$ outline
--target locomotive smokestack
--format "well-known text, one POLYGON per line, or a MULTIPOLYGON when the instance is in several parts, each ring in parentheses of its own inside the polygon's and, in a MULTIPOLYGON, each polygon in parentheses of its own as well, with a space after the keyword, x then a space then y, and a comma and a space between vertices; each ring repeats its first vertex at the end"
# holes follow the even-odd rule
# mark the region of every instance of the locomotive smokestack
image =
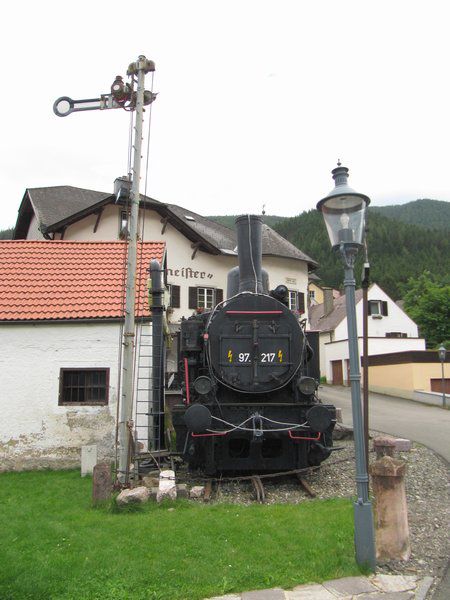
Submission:
POLYGON ((244 215, 237 218, 235 222, 236 228, 238 247, 239 275, 239 292, 247 291, 263 293, 262 268, 262 217, 253 215, 244 215))

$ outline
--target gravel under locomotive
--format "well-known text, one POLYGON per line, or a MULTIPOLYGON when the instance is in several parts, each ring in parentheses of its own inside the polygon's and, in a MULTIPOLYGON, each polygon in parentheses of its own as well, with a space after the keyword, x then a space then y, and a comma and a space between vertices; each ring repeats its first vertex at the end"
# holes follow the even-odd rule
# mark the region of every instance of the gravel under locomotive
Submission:
POLYGON ((322 404, 316 399, 317 379, 306 375, 311 352, 304 329, 287 305, 287 288, 281 285, 269 293, 267 273, 262 268, 262 222, 260 217, 245 215, 236 220, 239 266, 229 272, 227 299, 211 310, 182 321, 180 341, 181 369, 183 379, 184 403, 174 407, 172 415, 177 438, 177 448, 192 469, 198 468, 210 475, 220 472, 272 472, 293 470, 319 464, 330 455, 335 417, 335 406, 322 404))

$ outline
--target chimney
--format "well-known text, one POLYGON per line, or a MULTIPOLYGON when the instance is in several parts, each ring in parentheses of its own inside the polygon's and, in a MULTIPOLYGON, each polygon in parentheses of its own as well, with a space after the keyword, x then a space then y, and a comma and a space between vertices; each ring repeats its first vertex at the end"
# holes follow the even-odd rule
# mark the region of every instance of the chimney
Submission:
POLYGON ((262 272, 262 217, 253 215, 244 215, 237 218, 235 222, 236 228, 238 247, 239 275, 239 292, 247 291, 263 293, 262 272))
POLYGON ((323 288, 324 298, 324 311, 323 316, 327 316, 332 312, 334 307, 333 300, 333 289, 329 287, 325 287, 323 288))

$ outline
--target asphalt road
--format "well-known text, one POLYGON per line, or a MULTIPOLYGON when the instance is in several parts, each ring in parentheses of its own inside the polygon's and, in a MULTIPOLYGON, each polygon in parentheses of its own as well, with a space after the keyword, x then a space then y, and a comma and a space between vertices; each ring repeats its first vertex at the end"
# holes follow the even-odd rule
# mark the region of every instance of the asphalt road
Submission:
MULTIPOLYGON (((420 443, 430 448, 440 455, 450 463, 450 411, 435 406, 431 406, 400 398, 371 393, 369 393, 369 429, 401 437, 407 438, 420 443)), ((342 409, 343 422, 348 425, 352 425, 352 418, 350 388, 333 386, 319 386, 319 396, 324 403, 329 402, 342 409)))

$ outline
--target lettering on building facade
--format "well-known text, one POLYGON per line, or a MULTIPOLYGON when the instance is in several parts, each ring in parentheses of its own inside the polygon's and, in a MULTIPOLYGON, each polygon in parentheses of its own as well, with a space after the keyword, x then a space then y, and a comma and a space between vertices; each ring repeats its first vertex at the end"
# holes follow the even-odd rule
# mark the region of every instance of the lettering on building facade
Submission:
POLYGON ((212 279, 214 274, 203 271, 195 270, 190 267, 183 267, 178 269, 174 269, 168 268, 167 271, 168 276, 173 277, 179 277, 187 279, 212 279))

